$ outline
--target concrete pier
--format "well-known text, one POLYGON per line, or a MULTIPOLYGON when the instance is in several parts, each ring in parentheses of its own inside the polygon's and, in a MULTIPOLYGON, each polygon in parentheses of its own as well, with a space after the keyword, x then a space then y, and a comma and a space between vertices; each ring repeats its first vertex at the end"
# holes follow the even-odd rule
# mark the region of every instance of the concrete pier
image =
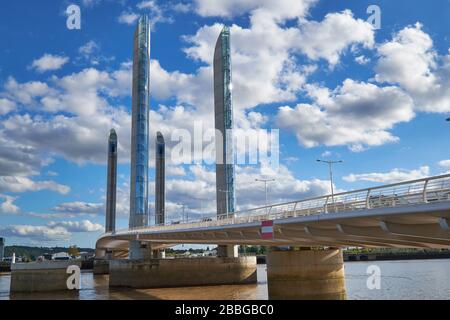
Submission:
POLYGON ((300 250, 296 251, 290 250, 286 251, 270 250, 267 255, 267 275, 269 299, 274 300, 342 300, 346 299, 346 293, 344 269, 342 250, 328 249, 330 250, 300 250))
POLYGON ((67 272, 67 268, 72 265, 75 265, 81 268, 81 263, 78 261, 46 261, 48 262, 25 263, 17 263, 11 265, 11 283, 10 290, 12 293, 17 292, 37 292, 60 291, 71 291, 78 292, 75 290, 69 290, 67 286, 67 281, 70 275, 67 272))
POLYGON ((200 258, 155 259, 145 260, 113 260, 110 264, 110 287, 152 288, 181 287, 193 286, 214 285, 249 284, 257 282, 256 267, 256 257, 224 258, 209 258, 204 257, 200 258))
POLYGON ((95 259, 94 261, 93 270, 93 274, 96 275, 100 275, 109 274, 109 268, 110 260, 104 259, 95 259))

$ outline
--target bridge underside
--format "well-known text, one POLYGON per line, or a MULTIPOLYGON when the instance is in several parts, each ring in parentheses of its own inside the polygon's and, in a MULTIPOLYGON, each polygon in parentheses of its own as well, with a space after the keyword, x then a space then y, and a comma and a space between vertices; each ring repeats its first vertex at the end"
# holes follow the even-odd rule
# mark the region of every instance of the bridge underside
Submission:
MULTIPOLYGON (((119 231, 114 234, 106 234, 97 241, 97 250, 108 249, 126 253, 129 240, 138 240, 149 243, 155 249, 181 244, 212 244, 225 245, 229 244, 275 246, 300 246, 311 247, 315 246, 338 247, 398 248, 450 248, 450 202, 427 204, 394 208, 383 208, 353 212, 330 213, 313 216, 295 216, 295 211, 290 218, 274 219, 274 239, 261 239, 261 222, 257 221, 238 223, 231 221, 221 221, 222 225, 210 225, 219 221, 207 222, 202 226, 198 223, 174 226, 158 227, 150 227, 138 230, 119 231)), ((269 219, 272 217, 264 216, 261 220, 269 219)))

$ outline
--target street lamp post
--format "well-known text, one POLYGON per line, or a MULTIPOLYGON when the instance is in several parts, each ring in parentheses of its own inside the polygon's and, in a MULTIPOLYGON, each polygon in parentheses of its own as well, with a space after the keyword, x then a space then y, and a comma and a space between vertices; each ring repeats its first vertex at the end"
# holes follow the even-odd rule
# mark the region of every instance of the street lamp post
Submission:
POLYGON ((274 179, 255 179, 256 182, 264 182, 265 188, 265 202, 266 212, 267 214, 268 200, 267 183, 269 182, 273 182, 276 180, 274 179))
POLYGON ((329 168, 329 172, 331 188, 332 201, 334 205, 334 194, 333 179, 333 175, 332 168, 333 164, 342 163, 344 162, 341 160, 337 161, 323 160, 318 159, 317 162, 325 163, 328 164, 329 168))

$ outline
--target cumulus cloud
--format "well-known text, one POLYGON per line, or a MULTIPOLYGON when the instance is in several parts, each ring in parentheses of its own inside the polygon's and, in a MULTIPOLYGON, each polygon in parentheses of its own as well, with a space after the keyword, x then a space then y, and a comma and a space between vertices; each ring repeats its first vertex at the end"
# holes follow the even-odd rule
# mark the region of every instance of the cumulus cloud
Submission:
POLYGON ((195 11, 200 15, 206 17, 216 16, 230 18, 238 15, 242 15, 252 11, 268 11, 279 20, 284 19, 300 18, 305 16, 312 5, 318 1, 316 0, 280 0, 275 2, 270 0, 231 0, 227 1, 205 0, 195 0, 195 11))
POLYGON ((16 104, 12 101, 8 99, 2 98, 0 98, 0 116, 7 114, 13 110, 16 106, 16 104))
POLYGON ((100 224, 94 223, 88 220, 84 220, 80 221, 62 221, 54 222, 56 221, 49 222, 48 226, 52 228, 63 228, 67 230, 69 232, 92 232, 101 231, 105 228, 100 224))
POLYGON ((445 56, 441 56, 435 51, 432 38, 422 30, 423 26, 419 23, 415 25, 406 27, 394 35, 392 40, 380 45, 378 49, 379 59, 375 69, 377 74, 375 78, 378 82, 382 82, 399 85, 414 98, 416 107, 418 110, 430 112, 450 112, 450 53, 445 56))
POLYGON ((129 8, 127 11, 123 11, 118 18, 118 21, 123 24, 134 25, 139 18, 142 12, 148 15, 152 29, 157 23, 164 23, 162 22, 170 23, 174 21, 167 13, 168 9, 160 5, 154 0, 144 0, 136 4, 136 8, 141 12, 139 13, 134 11, 134 10, 129 8))
POLYGON ((282 128, 288 129, 296 135, 298 142, 307 147, 313 147, 323 144, 328 146, 349 145, 351 150, 358 151, 367 146, 377 146, 390 142, 395 142, 399 140, 388 131, 397 123, 410 121, 414 116, 413 103, 410 97, 397 87, 379 87, 373 84, 346 79, 343 84, 332 91, 328 89, 314 85, 307 85, 308 93, 315 103, 311 104, 299 104, 294 108, 286 106, 280 107, 277 117, 277 124, 282 128))
POLYGON ((350 174, 350 175, 343 177, 343 181, 350 182, 365 181, 383 183, 394 183, 406 181, 410 180, 414 180, 426 177, 430 175, 430 168, 427 166, 423 166, 418 169, 409 170, 399 169, 394 169, 389 172, 381 173, 350 174))
POLYGON ((121 23, 131 25, 135 24, 139 17, 140 16, 136 13, 132 12, 129 12, 123 11, 118 18, 119 23, 121 23))
POLYGON ((14 202, 17 198, 6 195, 0 194, 0 199, 2 199, 4 201, 0 203, 0 213, 7 214, 16 214, 20 212, 20 208, 16 205, 15 206, 14 202))
POLYGON ((0 176, 0 192, 8 192, 19 193, 29 191, 33 191, 50 190, 62 194, 66 194, 70 191, 70 187, 65 185, 59 184, 53 181, 35 181, 30 179, 26 177, 6 176, 0 176))
POLYGON ((450 168, 450 160, 442 160, 441 161, 440 160, 438 164, 440 164, 438 165, 444 168, 450 168))
POLYGON ((347 10, 340 13, 331 13, 326 15, 323 21, 319 22, 306 20, 301 22, 299 26, 300 33, 296 42, 300 50, 312 60, 317 60, 321 58, 327 60, 332 66, 338 63, 343 52, 352 45, 360 44, 364 47, 368 48, 372 48, 374 44, 374 34, 372 25, 365 21, 360 19, 355 19, 351 11, 347 10))
POLYGON ((98 214, 102 212, 104 207, 105 206, 101 203, 90 203, 77 201, 75 202, 69 202, 60 204, 53 208, 52 211, 59 213, 76 214, 98 214))
POLYGON ((6 237, 17 237, 40 241, 54 241, 69 240, 72 234, 72 233, 87 232, 97 232, 103 230, 103 226, 84 219, 83 221, 60 221, 56 222, 54 221, 50 222, 46 225, 12 225, 0 228, 0 233, 6 237))
POLYGON ((34 60, 31 65, 30 68, 37 70, 39 72, 54 71, 59 69, 64 65, 69 62, 69 58, 68 57, 49 54, 44 54, 41 58, 34 60))
POLYGON ((63 227, 36 226, 30 225, 12 225, 0 229, 1 234, 6 237, 15 237, 24 238, 41 241, 64 240, 69 239, 71 234, 63 227))

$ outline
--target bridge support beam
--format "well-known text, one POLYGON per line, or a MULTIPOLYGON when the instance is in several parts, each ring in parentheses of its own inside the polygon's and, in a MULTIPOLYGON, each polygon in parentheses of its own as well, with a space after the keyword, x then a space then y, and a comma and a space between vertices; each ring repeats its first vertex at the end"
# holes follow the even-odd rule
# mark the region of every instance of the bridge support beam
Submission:
POLYGON ((218 257, 222 257, 237 258, 239 254, 238 251, 239 246, 235 245, 218 245, 217 248, 217 255, 218 257))
POLYGON ((317 250, 284 250, 270 249, 267 255, 267 271, 268 291, 269 299, 274 300, 342 300, 346 299, 346 293, 344 269, 343 255, 341 250, 337 249, 317 250))
POLYGON ((152 253, 151 246, 147 243, 136 240, 132 240, 134 241, 130 241, 129 246, 130 250, 129 251, 129 259, 131 260, 135 260, 146 259, 151 258, 152 253))

